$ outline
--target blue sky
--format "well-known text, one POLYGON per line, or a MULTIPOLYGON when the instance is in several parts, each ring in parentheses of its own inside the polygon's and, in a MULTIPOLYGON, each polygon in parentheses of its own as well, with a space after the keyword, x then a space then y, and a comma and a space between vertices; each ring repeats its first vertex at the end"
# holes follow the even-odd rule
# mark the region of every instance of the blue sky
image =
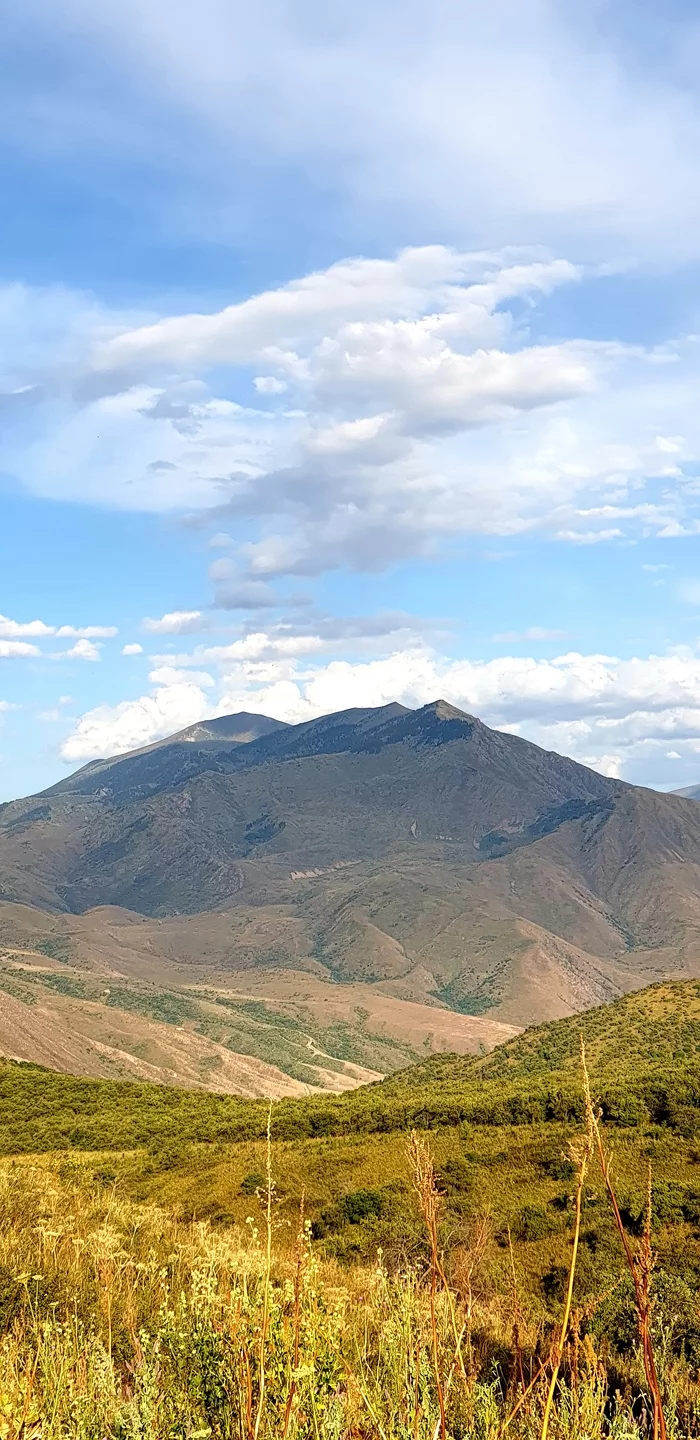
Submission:
POLYGON ((699 19, 690 5, 495 0, 488 6, 391 1, 263 0, 253 9, 234 0, 66 0, 61 8, 31 0, 9 21, 0 114, 6 143, 0 163, 4 215, 0 246, 0 799, 37 790, 89 759, 152 741, 206 715, 247 707, 294 721, 350 704, 421 703, 440 695, 496 724, 628 780, 669 789, 700 780, 700 180, 699 19))

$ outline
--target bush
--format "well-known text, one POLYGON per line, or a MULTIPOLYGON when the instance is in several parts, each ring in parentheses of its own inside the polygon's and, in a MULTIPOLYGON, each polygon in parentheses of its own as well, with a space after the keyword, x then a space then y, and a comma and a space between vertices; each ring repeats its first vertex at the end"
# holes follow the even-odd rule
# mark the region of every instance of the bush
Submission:
POLYGON ((553 1233, 558 1227, 545 1209, 539 1206, 527 1204, 522 1208, 513 1228, 514 1237, 523 1241, 537 1241, 553 1233))
POLYGON ((248 1196, 254 1195, 265 1187, 266 1181, 265 1175, 260 1171, 252 1171, 245 1175, 240 1184, 239 1190, 241 1195, 248 1196))

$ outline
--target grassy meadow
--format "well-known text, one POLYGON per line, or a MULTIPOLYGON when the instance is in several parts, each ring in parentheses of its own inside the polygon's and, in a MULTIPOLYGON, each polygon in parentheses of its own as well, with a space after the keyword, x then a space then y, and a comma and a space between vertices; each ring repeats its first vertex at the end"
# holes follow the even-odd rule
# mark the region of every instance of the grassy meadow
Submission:
POLYGON ((82 1080, 6 1062, 0 1077, 0 1440, 164 1440, 212 1436, 216 1440, 464 1440, 468 1437, 700 1436, 700 985, 660 986, 572 1020, 536 1028, 483 1058, 436 1057, 351 1096, 263 1104, 144 1085, 82 1080), (587 1106, 578 1050, 580 1031, 585 1036, 594 1105, 587 1106))

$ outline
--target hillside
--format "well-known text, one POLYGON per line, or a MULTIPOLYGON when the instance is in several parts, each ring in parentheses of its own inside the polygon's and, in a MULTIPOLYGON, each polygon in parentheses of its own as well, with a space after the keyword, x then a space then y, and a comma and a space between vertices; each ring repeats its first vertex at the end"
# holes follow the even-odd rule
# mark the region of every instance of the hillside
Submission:
MULTIPOLYGON (((655 986, 575 1017, 535 1027, 497 1047, 489 1056, 435 1056, 379 1082, 340 1096, 281 1099, 274 1109, 272 1131, 276 1139, 403 1132, 412 1126, 435 1129, 466 1123, 473 1126, 551 1124, 582 1119, 578 1037, 586 1039, 590 1068, 606 1117, 619 1125, 662 1123, 681 1134, 700 1135, 700 981, 655 986)), ((157 1145, 176 1135, 179 1143, 240 1142, 264 1137, 268 1111, 266 1103, 130 1083, 73 1078, 36 1067, 0 1062, 0 1153, 14 1153, 71 1147, 99 1149, 107 1135, 116 1150, 141 1144, 157 1145)))
POLYGON ((378 1078, 435 1050, 481 1051, 509 1037, 514 1027, 483 1017, 472 1017, 386 996, 363 984, 333 985, 320 976, 263 968, 237 978, 207 963, 206 941, 193 920, 191 942, 199 949, 197 966, 166 958, 167 940, 159 926, 119 911, 94 911, 58 926, 48 913, 10 905, 0 908, 0 1054, 85 1076, 140 1079, 248 1096, 302 1095, 314 1090, 342 1090, 378 1078), (153 952, 152 931, 162 943, 161 955, 153 952))
POLYGON ((159 1396, 160 1434, 251 1434, 237 1424, 262 1354, 274 1411, 269 1437, 283 1435, 292 1386, 315 1385, 323 1434, 330 1405, 349 1435, 439 1435, 439 1408, 427 1388, 433 1354, 455 1417, 450 1440, 508 1428, 520 1440, 540 1433, 550 1354, 561 1328, 575 1233, 578 1240, 569 1341, 563 1354, 554 1435, 648 1437, 651 1431, 638 1349, 633 1289, 597 1160, 587 1167, 578 1229, 576 1165, 583 1120, 577 1032, 586 1035, 593 1093, 603 1112, 603 1143, 612 1154, 617 1203, 631 1253, 644 1255, 647 1195, 654 1261, 651 1272, 653 1331, 670 1434, 697 1435, 697 1380, 700 1357, 697 1293, 700 1280, 700 983, 660 985, 579 1017, 534 1028, 482 1058, 437 1057, 348 1096, 279 1100, 271 1110, 271 1146, 266 1143, 268 1104, 159 1086, 79 1079, 24 1065, 0 1064, 0 1205, 4 1263, 0 1310, 10 1395, 18 1415, 90 1415, 101 1421, 94 1434, 142 1435, 159 1396), (515 1402, 539 1373, 521 1429, 515 1402), (426 1222, 434 1212, 439 1262, 432 1260, 426 1222), (31 1377, 26 1391, 16 1387, 17 1374, 31 1377), (463 1342, 464 1372, 454 1364, 463 1342))
MULTIPOLYGON (((0 941, 15 953, 55 944, 75 970, 178 991, 199 986, 273 1006, 331 1059, 383 1074, 430 1050, 486 1050, 505 1037, 492 1024, 516 1028, 579 1011, 663 979, 700 976, 700 809, 694 801, 627 786, 437 702, 413 712, 397 705, 350 711, 291 727, 248 714, 221 717, 130 755, 93 763, 47 791, 0 808, 0 941)), ((164 1035, 144 1034, 127 1021, 118 1048, 166 1071, 171 1062, 157 1051, 164 1035)), ((241 1042, 241 1051, 269 1061, 253 1037, 241 1042)), ((46 1060, 42 1045, 27 1042, 23 1057, 46 1060)), ((175 1077, 193 1073, 191 1059, 174 1064, 175 1077)), ((84 1073, 106 1073, 92 1064, 70 1063, 84 1073)), ((94 1016, 98 1043, 109 1040, 94 1016)), ((305 1069, 290 1076, 314 1083, 305 1069)))

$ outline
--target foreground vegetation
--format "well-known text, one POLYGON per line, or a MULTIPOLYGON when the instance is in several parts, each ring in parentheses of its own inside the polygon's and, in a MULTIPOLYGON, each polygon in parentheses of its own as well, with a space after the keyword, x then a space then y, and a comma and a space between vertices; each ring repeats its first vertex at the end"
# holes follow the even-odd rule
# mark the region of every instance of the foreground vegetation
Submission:
POLYGON ((540 1028, 480 1059, 436 1058, 363 1093, 330 1101, 278 1102, 273 1108, 152 1087, 77 1080, 22 1066, 5 1066, 0 1103, 5 1158, 0 1167, 0 1440, 370 1440, 532 1440, 700 1436, 700 1106, 695 1099, 700 1048, 700 986, 662 986, 573 1021, 540 1028), (594 1094, 606 1096, 602 1111, 587 1103, 577 1048, 579 1029, 587 1035, 594 1094))

